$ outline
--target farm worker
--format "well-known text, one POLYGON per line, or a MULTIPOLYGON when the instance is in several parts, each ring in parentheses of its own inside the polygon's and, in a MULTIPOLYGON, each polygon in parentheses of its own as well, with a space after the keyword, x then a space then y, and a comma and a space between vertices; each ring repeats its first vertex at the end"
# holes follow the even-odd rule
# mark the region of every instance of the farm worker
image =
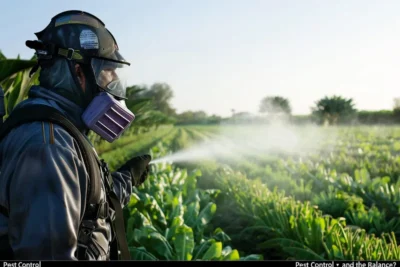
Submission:
MULTIPOLYGON (((132 158, 115 172, 108 176, 106 164, 96 166, 102 181, 89 177, 83 149, 65 128, 56 123, 44 121, 36 121, 29 123, 25 123, 11 130, 0 142, 0 259, 31 260, 107 260, 121 258, 121 254, 127 251, 126 240, 116 240, 119 227, 114 227, 118 208, 109 201, 109 194, 114 196, 121 208, 129 202, 133 186, 138 186, 147 179, 151 157, 147 154, 132 158), (98 203, 88 205, 91 190, 98 192, 98 203), (99 188, 93 189, 96 181, 101 181, 99 188), (111 176, 112 182, 106 179, 111 176)), ((44 30, 35 34, 39 41, 27 41, 27 47, 35 49, 41 71, 39 79, 40 85, 31 87, 27 98, 15 107, 9 118, 18 110, 22 108, 44 106, 54 108, 75 126, 85 139, 90 129, 111 143, 133 122, 134 116, 124 104, 126 86, 120 74, 122 70, 130 65, 120 54, 117 43, 102 21, 88 13, 80 11, 66 11, 55 16, 44 30)), ((38 67, 34 67, 31 72, 37 71, 38 67)))

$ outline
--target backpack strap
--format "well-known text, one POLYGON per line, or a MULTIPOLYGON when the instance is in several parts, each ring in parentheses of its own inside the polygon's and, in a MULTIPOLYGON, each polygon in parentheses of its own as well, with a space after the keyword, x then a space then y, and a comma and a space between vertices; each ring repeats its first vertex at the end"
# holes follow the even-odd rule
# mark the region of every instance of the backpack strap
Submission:
POLYGON ((88 142, 81 132, 67 119, 57 110, 49 106, 39 105, 16 109, 12 112, 9 117, 4 123, 0 130, 0 141, 14 128, 23 124, 36 121, 46 121, 61 125, 78 143, 90 178, 89 189, 89 195, 88 200, 89 204, 95 204, 99 203, 101 192, 101 176, 97 161, 88 142))
POLYGON ((122 207, 116 194, 112 189, 113 187, 112 178, 110 173, 108 167, 107 163, 103 160, 101 160, 102 167, 106 178, 105 184, 107 195, 111 205, 115 212, 115 219, 112 224, 116 238, 111 242, 111 257, 115 259, 121 258, 123 260, 129 260, 131 259, 128 245, 127 241, 122 207), (120 251, 121 255, 118 255, 118 251, 120 251))
MULTIPOLYGON (((130 255, 125 232, 122 208, 120 203, 116 195, 112 189, 110 182, 111 176, 104 161, 101 161, 94 152, 93 148, 89 145, 88 141, 78 129, 56 109, 48 106, 40 105, 20 108, 13 111, 0 129, 0 140, 2 140, 12 129, 25 123, 36 121, 45 121, 60 125, 77 141, 82 153, 87 170, 89 174, 89 188, 88 207, 92 205, 96 205, 100 202, 101 190, 101 178, 100 167, 106 170, 105 175, 106 194, 111 206, 115 212, 115 219, 112 224, 116 238, 111 244, 112 250, 112 255, 114 259, 130 260, 130 255), (119 248, 121 255, 118 255, 118 248, 119 248)), ((0 212, 8 217, 8 210, 4 207, 0 206, 0 212)))

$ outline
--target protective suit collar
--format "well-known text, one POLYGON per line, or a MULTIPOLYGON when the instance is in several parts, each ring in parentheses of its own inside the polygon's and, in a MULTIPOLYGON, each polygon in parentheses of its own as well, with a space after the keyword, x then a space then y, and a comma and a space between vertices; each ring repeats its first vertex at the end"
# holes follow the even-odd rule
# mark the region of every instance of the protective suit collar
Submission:
POLYGON ((64 114, 82 133, 87 133, 88 129, 83 122, 81 118, 84 110, 78 105, 64 97, 56 93, 51 90, 44 88, 40 86, 32 86, 28 94, 28 99, 18 104, 15 108, 18 108, 24 106, 42 104, 51 106, 55 108, 64 114))

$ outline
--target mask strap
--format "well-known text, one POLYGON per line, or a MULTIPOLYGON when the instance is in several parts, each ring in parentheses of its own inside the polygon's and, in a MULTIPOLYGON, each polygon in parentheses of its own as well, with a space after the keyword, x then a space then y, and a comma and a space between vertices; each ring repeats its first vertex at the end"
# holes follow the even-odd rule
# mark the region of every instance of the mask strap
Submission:
POLYGON ((85 92, 80 84, 80 83, 75 72, 75 66, 73 65, 77 64, 73 61, 68 61, 67 63, 72 77, 76 86, 81 90, 82 94, 79 94, 79 96, 75 96, 74 99, 80 107, 81 106, 86 107, 87 105, 86 101, 85 100, 85 92))
POLYGON ((85 102, 85 106, 87 106, 100 91, 95 78, 94 72, 90 64, 81 64, 81 66, 85 75, 86 79, 86 91, 84 92, 85 102))

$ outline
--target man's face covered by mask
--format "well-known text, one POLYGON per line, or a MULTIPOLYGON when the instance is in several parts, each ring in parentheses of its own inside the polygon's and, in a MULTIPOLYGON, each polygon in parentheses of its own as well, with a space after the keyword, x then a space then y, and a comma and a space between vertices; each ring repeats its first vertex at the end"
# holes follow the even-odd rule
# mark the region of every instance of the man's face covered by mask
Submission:
POLYGON ((124 99, 126 96, 126 69, 123 64, 117 63, 112 61, 94 58, 92 60, 92 66, 96 78, 96 82, 98 86, 102 89, 106 91, 118 99, 124 99))
POLYGON ((107 88, 108 85, 113 81, 118 79, 118 75, 116 73, 115 68, 109 68, 107 69, 103 69, 100 73, 98 78, 99 86, 103 88, 107 88))

